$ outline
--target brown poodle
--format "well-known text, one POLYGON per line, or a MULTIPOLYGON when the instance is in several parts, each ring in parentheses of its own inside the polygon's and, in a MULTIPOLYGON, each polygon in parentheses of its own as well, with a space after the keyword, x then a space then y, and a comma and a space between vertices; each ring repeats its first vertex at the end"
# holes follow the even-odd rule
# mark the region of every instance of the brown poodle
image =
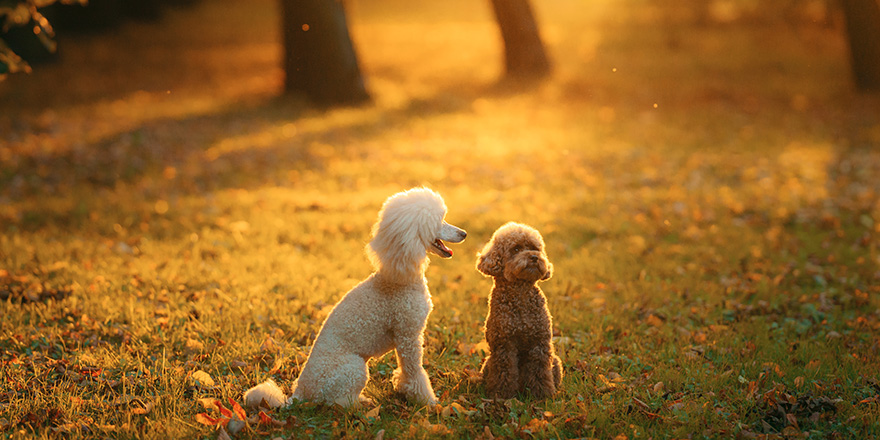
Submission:
POLYGON ((561 362, 551 343, 552 331, 551 316, 543 293, 536 283, 551 278, 552 265, 547 258, 543 239, 537 230, 527 225, 510 222, 500 227, 478 256, 477 269, 485 275, 493 277, 494 285, 489 298, 489 311, 485 325, 486 338, 491 353, 486 359, 481 370, 488 395, 493 398, 511 398, 521 391, 527 391, 537 398, 546 398, 554 394, 559 386, 563 375, 561 362))

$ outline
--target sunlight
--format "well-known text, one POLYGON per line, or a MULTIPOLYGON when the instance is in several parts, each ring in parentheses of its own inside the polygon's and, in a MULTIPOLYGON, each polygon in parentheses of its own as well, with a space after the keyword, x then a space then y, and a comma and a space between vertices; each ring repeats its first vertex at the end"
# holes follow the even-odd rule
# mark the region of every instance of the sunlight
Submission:
MULTIPOLYGON (((281 42, 277 0, 211 0, 168 10, 158 22, 125 21, 108 33, 69 36, 58 60, 0 85, 0 347, 0 436, 99 438, 365 437, 548 438, 823 437, 844 429, 860 439, 876 431, 880 289, 877 285, 880 176, 880 101, 851 91, 840 23, 804 20, 823 1, 768 3, 745 0, 666 2, 659 0, 532 1, 553 66, 553 75, 534 82, 504 78, 503 48, 489 2, 376 0, 347 1, 352 35, 372 102, 353 107, 321 108, 282 93, 281 42), (449 259, 431 255, 425 275, 432 308, 410 343, 423 348, 423 365, 440 402, 432 408, 401 398, 394 389, 398 358, 391 354, 370 360, 363 407, 341 410, 296 400, 282 409, 242 409, 243 391, 270 378, 289 392, 335 303, 374 271, 364 251, 387 196, 424 185, 443 195, 447 221, 468 231, 449 259), (556 393, 541 400, 525 392, 511 400, 491 400, 481 370, 492 350, 484 329, 496 280, 477 270, 479 255, 498 227, 513 220, 540 230, 554 273, 539 284, 552 317, 550 337, 565 375, 556 393)), ((437 237, 403 237, 417 255, 437 237)), ((319 37, 317 21, 290 25, 319 37)))

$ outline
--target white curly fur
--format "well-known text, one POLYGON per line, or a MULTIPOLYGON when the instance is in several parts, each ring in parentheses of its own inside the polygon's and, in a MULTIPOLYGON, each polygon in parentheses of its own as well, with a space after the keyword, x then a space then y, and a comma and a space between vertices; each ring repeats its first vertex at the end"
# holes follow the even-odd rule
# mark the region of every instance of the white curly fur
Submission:
MULTIPOLYGON (((427 250, 447 259, 452 253, 438 241, 461 242, 466 236, 465 231, 445 223, 446 206, 440 195, 426 188, 415 188, 391 196, 386 200, 372 229, 373 238, 365 250, 376 271, 345 295, 332 310, 320 330, 307 361, 292 387, 293 391, 288 403, 293 399, 339 404, 345 406, 370 401, 362 393, 369 377, 366 362, 369 358, 383 355, 392 349, 396 349, 397 368, 392 379, 395 389, 415 401, 426 404, 436 403, 434 391, 422 365, 423 333, 432 304, 424 273, 428 265, 427 250)), ((248 390, 244 397, 246 405, 253 407, 263 403, 271 407, 280 406, 284 394, 276 384, 270 380, 248 390)))

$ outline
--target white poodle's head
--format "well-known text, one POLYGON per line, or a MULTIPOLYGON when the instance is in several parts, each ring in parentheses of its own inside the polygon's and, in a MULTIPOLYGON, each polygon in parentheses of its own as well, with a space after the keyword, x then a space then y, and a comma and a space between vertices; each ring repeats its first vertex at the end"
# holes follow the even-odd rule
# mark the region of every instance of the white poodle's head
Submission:
POLYGON ((459 243, 465 239, 466 231, 444 222, 447 209, 441 196, 432 190, 425 188, 414 188, 393 195, 386 200, 372 229, 373 238, 366 249, 369 258, 376 270, 403 280, 422 276, 427 264, 427 250, 443 258, 452 257, 452 252, 443 242, 459 243))

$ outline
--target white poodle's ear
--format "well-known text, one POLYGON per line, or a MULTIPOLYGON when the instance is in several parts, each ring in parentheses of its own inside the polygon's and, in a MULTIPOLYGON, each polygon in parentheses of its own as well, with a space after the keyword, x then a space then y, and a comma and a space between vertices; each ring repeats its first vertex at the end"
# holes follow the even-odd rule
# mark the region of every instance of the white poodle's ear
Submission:
POLYGON ((423 272, 428 262, 426 250, 434 236, 445 211, 445 206, 440 198, 431 192, 410 190, 393 196, 387 200, 379 214, 379 218, 372 228, 373 238, 366 248, 367 254, 375 269, 402 279, 408 279, 423 272))
POLYGON ((375 235, 367 247, 368 257, 375 268, 397 273, 403 275, 419 270, 422 265, 422 261, 426 259, 426 248, 419 235, 419 226, 412 224, 400 224, 406 221, 392 216, 391 218, 381 218, 373 228, 375 235))
POLYGON ((503 263, 501 253, 494 244, 494 239, 486 244, 482 251, 478 255, 476 269, 487 276, 498 277, 503 275, 503 263))

